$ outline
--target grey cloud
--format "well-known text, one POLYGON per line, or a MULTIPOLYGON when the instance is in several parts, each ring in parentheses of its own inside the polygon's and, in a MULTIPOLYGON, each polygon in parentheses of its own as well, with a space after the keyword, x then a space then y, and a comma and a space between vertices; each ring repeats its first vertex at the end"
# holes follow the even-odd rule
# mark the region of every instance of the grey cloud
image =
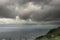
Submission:
MULTIPOLYGON (((60 1, 58 0, 50 0, 48 3, 47 1, 46 4, 43 5, 42 8, 43 6, 42 11, 38 10, 38 11, 29 12, 28 15, 24 15, 20 17, 23 19, 29 19, 30 18, 35 21, 53 21, 54 20, 59 21, 60 19, 59 20, 60 16, 60 5, 59 7, 60 3, 59 4, 60 1), (45 6, 46 6, 46 7, 45 8, 45 6)), ((32 0, 27 0, 29 1, 25 0, 23 2, 23 3, 27 2, 25 3, 33 2, 37 5, 41 4, 40 5, 42 4, 40 3, 45 3, 45 2, 44 0, 34 0, 36 1, 32 0)))
POLYGON ((14 18, 15 17, 15 13, 14 15, 13 12, 5 7, 6 6, 0 6, 0 17, 10 18, 14 18))
MULTIPOLYGON (((47 21, 48 20, 49 21, 50 20, 51 21, 51 20, 56 20, 56 21, 59 21, 60 20, 59 18, 60 18, 60 6, 59 5, 60 5, 59 1, 60 2, 59 0, 53 0, 47 5, 47 8, 45 8, 43 7, 43 9, 42 10, 45 10, 40 12, 38 11, 37 12, 34 12, 33 16, 32 17, 33 20, 35 20, 35 21, 47 21), (52 8, 48 9, 49 8, 49 5, 52 8), (48 9, 48 10, 47 9, 48 9)), ((44 5, 45 6, 45 5, 44 5)))
POLYGON ((51 9, 53 8, 46 10, 45 8, 45 11, 38 13, 38 12, 34 14, 32 18, 34 19, 32 20, 41 21, 49 21, 56 20, 56 21, 60 20, 59 17, 60 19, 60 9, 56 8, 51 9))
MULTIPOLYGON (((27 12, 27 14, 20 15, 20 12, 19 15, 21 19, 29 19, 30 18, 35 21, 40 21, 53 20, 57 20, 57 18, 60 18, 60 5, 59 7, 60 3, 59 4, 60 1, 58 0, 17 0, 17 3, 16 1, 16 0, 12 1, 14 0, 11 1, 13 2, 8 4, 13 5, 17 4, 16 3, 20 6, 23 7, 25 6, 26 8, 26 4, 30 3, 28 2, 33 2, 34 4, 35 6, 35 4, 40 6, 41 4, 42 7, 43 8, 40 10, 35 11, 27 12), (44 5, 42 6, 41 3, 42 4, 44 5), (22 6, 22 5, 23 5, 24 6, 22 6), (45 6, 46 6, 46 7, 45 8, 45 6), (49 18, 50 18, 50 19, 49 20, 49 18)), ((12 11, 4 7, 0 7, 0 16, 4 17, 13 18, 18 14, 17 12, 15 15, 14 11, 12 11)))
POLYGON ((34 2, 33 3, 38 5, 39 3, 39 5, 44 4, 42 5, 47 4, 48 4, 53 0, 18 0, 18 2, 20 5, 24 5, 30 2, 34 2))
POLYGON ((14 18, 16 15, 13 11, 7 8, 7 6, 10 6, 7 4, 11 4, 9 2, 9 0, 0 0, 0 17, 4 18, 2 17, 7 18, 14 18))
POLYGON ((59 6, 60 4, 60 0, 52 0, 50 3, 50 5, 52 5, 55 6, 53 5, 59 6))
MULTIPOLYGON (((3 8, 3 6, 0 7, 1 12, 0 10, 1 13, 0 14, 1 17, 13 18, 18 14, 16 13, 15 15, 14 11, 12 11, 7 8, 6 8, 7 4, 5 4, 3 8), (5 5, 6 5, 6 6, 5 6, 5 5)), ((8 3, 8 7, 10 5, 14 5, 18 2, 20 2, 17 4, 21 3, 19 4, 23 4, 27 5, 24 3, 34 2, 35 3, 39 3, 37 2, 41 3, 39 2, 43 3, 41 2, 46 3, 48 1, 46 0, 17 0, 17 1, 16 3, 16 0, 10 0, 8 3)), ((31 14, 30 15, 31 11, 29 14, 21 16, 20 14, 20 17, 24 19, 28 19, 29 18, 31 14)), ((22 7, 23 7, 23 6, 22 5, 22 7)), ((32 11, 32 13, 33 13, 33 12, 32 11)))

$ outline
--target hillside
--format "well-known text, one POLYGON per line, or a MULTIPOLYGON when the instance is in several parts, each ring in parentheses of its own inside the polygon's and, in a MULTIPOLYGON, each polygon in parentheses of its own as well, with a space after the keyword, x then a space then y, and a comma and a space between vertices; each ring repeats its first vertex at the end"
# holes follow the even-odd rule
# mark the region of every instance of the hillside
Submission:
POLYGON ((35 40, 59 40, 60 38, 60 27, 58 28, 50 30, 46 35, 45 35, 37 37, 35 40))

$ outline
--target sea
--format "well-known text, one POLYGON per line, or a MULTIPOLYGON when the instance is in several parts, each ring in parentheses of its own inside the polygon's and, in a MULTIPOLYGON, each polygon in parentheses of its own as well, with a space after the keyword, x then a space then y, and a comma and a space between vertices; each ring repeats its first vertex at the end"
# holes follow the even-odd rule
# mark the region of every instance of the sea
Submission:
POLYGON ((17 24, 0 24, 0 39, 3 40, 35 40, 35 38, 46 34, 52 29, 57 28, 60 26, 58 25, 29 25, 17 24))

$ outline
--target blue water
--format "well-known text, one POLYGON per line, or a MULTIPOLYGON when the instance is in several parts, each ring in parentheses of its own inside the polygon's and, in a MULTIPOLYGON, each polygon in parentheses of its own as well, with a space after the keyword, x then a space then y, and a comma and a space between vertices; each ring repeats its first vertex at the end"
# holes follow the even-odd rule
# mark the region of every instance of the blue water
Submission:
POLYGON ((20 40, 20 37, 22 39, 27 38, 27 40, 33 40, 37 37, 43 35, 44 35, 51 29, 53 29, 59 27, 59 25, 25 25, 13 24, 2 24, 4 25, 0 25, 0 37, 2 38, 6 38, 11 37, 12 40, 20 40))

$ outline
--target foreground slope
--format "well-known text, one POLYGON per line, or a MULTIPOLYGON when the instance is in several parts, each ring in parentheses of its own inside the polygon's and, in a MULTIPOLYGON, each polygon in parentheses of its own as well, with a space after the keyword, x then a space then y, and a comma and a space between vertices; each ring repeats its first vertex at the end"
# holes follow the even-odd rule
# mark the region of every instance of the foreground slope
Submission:
POLYGON ((59 40, 60 38, 60 27, 58 28, 50 30, 46 35, 45 35, 37 37, 35 40, 59 40))

